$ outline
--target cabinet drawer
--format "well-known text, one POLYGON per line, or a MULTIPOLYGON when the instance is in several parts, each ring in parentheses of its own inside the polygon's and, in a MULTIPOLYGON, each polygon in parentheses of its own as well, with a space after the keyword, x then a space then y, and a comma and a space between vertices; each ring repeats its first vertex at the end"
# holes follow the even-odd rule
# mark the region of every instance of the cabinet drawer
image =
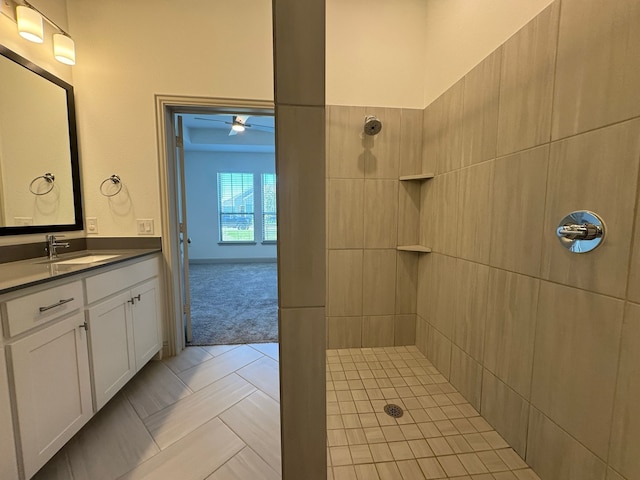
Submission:
POLYGON ((59 286, 6 301, 4 305, 8 328, 8 333, 11 337, 72 312, 83 306, 83 291, 81 281, 71 283, 59 286))
POLYGON ((89 304, 118 292, 124 290, 145 280, 158 275, 159 271, 159 256, 154 257, 131 265, 113 270, 90 277, 85 280, 87 300, 88 305, 89 304))

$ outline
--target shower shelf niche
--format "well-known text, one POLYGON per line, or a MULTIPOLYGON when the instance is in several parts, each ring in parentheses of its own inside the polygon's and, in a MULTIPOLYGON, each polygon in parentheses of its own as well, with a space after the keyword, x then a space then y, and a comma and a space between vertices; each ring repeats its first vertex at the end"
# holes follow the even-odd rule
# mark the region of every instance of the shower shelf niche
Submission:
POLYGON ((401 246, 397 246, 397 250, 400 251, 414 252, 421 253, 430 253, 431 249, 422 245, 403 245, 401 246))
POLYGON ((399 179, 401 181, 420 181, 432 179, 435 175, 432 173, 426 173, 424 174, 419 174, 400 176, 399 179))

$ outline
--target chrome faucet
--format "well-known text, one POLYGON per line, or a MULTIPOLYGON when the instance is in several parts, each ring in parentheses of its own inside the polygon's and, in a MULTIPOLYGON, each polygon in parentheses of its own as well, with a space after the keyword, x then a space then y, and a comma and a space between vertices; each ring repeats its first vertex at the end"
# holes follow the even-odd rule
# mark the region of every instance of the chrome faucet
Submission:
POLYGON ((57 258, 57 250, 56 252, 57 247, 61 247, 68 248, 70 243, 66 242, 57 242, 58 238, 65 236, 59 234, 57 238, 54 234, 50 234, 46 236, 47 246, 47 250, 49 259, 52 260, 57 258))

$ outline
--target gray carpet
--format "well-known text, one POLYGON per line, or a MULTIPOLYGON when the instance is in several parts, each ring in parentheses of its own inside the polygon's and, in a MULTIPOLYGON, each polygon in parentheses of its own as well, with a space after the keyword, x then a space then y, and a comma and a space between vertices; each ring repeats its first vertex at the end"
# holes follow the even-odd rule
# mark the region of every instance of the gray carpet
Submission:
POLYGON ((190 264, 189 271, 191 298, 192 345, 207 345, 278 342, 277 322, 277 263, 238 263, 236 264, 190 264))

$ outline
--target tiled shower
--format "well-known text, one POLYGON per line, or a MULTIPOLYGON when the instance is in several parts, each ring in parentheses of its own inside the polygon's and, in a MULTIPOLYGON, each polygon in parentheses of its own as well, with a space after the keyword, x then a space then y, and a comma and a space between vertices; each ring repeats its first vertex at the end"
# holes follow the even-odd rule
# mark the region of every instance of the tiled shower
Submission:
POLYGON ((327 347, 331 349, 416 345, 451 384, 465 397, 543 480, 640 480, 640 235, 638 229, 638 177, 640 162, 640 1, 557 0, 423 110, 366 106, 331 106, 327 108, 327 347), (603 246, 588 254, 574 254, 561 247, 554 233, 559 221, 568 213, 582 209, 594 211, 605 219, 607 231, 603 246), (365 115, 373 114, 383 122, 382 132, 373 138, 361 134, 365 115), (397 246, 416 244, 431 248, 431 253, 397 251, 397 246), (433 180, 400 181, 399 176, 434 172, 433 180))

